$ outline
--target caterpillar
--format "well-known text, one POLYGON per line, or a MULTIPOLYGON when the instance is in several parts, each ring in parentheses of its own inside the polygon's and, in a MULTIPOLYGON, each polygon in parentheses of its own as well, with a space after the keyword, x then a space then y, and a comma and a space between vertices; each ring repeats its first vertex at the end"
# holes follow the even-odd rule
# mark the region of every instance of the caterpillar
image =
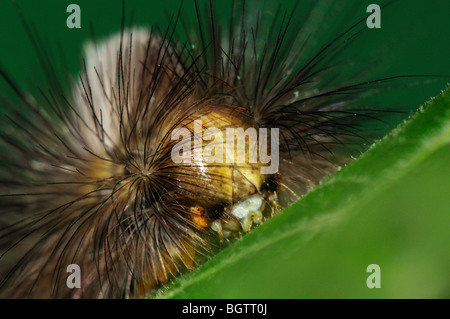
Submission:
POLYGON ((393 115, 407 116, 389 105, 364 103, 365 99, 382 91, 385 84, 400 80, 403 76, 366 79, 367 66, 363 65, 350 72, 345 67, 353 62, 341 56, 366 29, 366 15, 359 13, 353 23, 327 39, 325 44, 311 44, 319 31, 313 6, 300 3, 267 12, 255 1, 237 1, 229 6, 231 13, 225 20, 216 9, 217 2, 188 2, 170 17, 164 28, 126 26, 124 8, 120 32, 86 44, 80 72, 65 87, 29 24, 24 22, 43 64, 49 84, 36 97, 26 93, 4 69, 0 69, 3 80, 14 91, 17 103, 4 97, 0 133, 2 157, 0 191, 0 296, 11 298, 134 298, 146 296, 180 274, 194 269, 217 252, 280 211, 359 154, 386 130, 385 118, 393 115), (66 285, 67 266, 77 264, 83 273, 80 289, 71 289, 66 285), (193 22, 183 16, 183 9, 195 12, 193 22), (299 16, 305 7, 311 15, 299 16))

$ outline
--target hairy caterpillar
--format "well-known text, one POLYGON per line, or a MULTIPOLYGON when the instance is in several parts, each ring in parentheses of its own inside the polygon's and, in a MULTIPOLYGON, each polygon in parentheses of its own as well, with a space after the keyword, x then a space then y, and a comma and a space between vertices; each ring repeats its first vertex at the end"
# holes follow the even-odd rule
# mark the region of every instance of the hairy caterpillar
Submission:
MULTIPOLYGON (((233 5, 230 20, 220 20, 211 2, 204 12, 200 3, 191 3, 197 14, 195 24, 184 21, 182 15, 174 14, 165 29, 128 28, 123 21, 120 33, 86 46, 80 76, 73 79, 68 95, 60 85, 57 76, 46 64, 50 88, 43 88, 40 96, 30 97, 2 69, 2 75, 20 99, 23 112, 5 100, 6 114, 2 119, 1 137, 2 141, 0 244, 2 267, 0 271, 1 297, 141 297, 153 291, 181 272, 192 269, 219 249, 284 207, 348 161, 380 134, 376 125, 382 123, 383 117, 397 111, 388 105, 367 105, 362 103, 364 98, 378 92, 378 86, 395 78, 364 79, 365 66, 349 74, 339 74, 348 62, 339 56, 365 28, 363 16, 311 52, 309 21, 296 19, 300 4, 264 17, 256 3, 239 2, 233 5), (279 167, 276 173, 262 174, 260 169, 268 163, 244 161, 238 164, 206 162, 195 157, 195 125, 200 119, 202 133, 211 128, 279 129, 279 167), (188 161, 174 162, 172 153, 180 139, 171 138, 180 127, 193 134, 188 161), (66 285, 66 267, 71 264, 78 264, 83 272, 81 289, 69 289, 66 285)), ((244 149, 256 147, 248 138, 244 149)))

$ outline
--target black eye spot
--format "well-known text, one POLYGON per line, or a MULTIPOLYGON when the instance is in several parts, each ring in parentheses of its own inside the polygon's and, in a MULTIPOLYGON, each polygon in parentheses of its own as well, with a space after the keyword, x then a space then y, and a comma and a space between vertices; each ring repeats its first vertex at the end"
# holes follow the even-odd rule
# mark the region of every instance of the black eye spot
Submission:
POLYGON ((212 206, 208 211, 208 217, 210 217, 212 219, 217 219, 221 217, 227 204, 221 203, 220 203, 212 206))
POLYGON ((265 180, 261 188, 263 190, 270 191, 268 192, 273 192, 277 191, 279 186, 279 182, 276 176, 271 176, 265 180))

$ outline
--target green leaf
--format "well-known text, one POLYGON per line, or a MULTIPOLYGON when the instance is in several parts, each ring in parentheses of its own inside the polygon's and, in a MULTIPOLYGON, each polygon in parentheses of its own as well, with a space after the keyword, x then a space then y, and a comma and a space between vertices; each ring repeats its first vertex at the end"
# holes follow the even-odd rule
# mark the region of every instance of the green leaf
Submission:
POLYGON ((159 298, 450 298, 450 88, 444 93, 428 102, 412 116, 355 161, 338 172, 284 211, 266 222, 217 255, 195 271, 180 277, 153 295, 159 298), (366 281, 370 274, 366 267, 371 264, 378 264, 381 270, 380 277, 381 288, 368 288, 366 281))

